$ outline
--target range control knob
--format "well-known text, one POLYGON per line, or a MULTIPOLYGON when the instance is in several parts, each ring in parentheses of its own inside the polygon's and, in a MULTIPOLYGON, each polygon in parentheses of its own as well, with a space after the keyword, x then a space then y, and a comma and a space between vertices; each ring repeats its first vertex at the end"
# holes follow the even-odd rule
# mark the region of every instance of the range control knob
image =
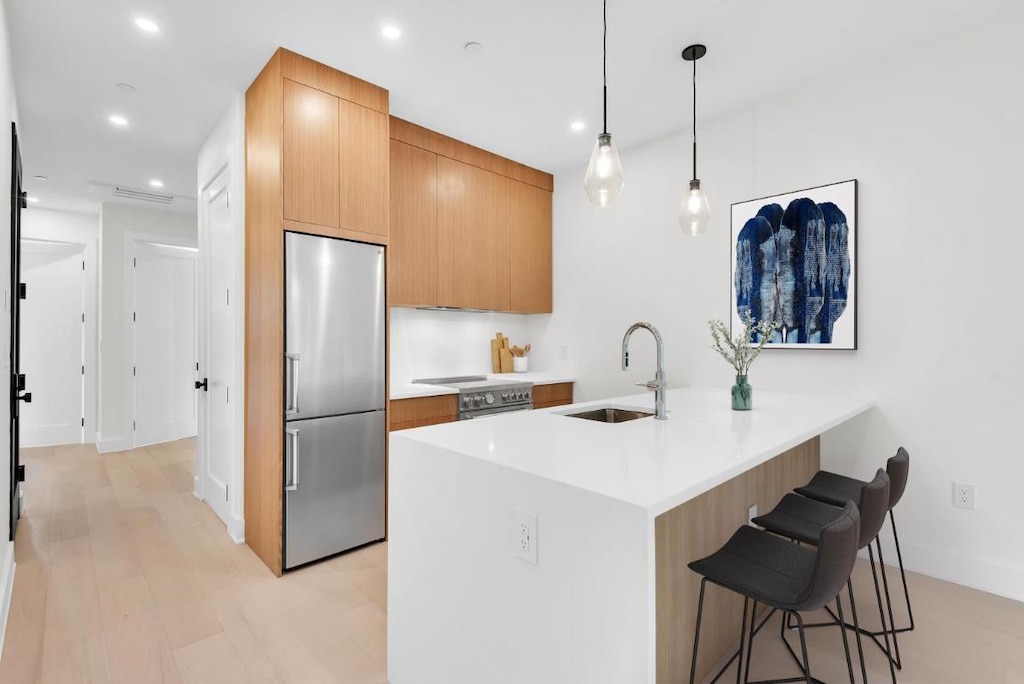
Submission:
POLYGON ((485 400, 488 405, 494 404, 495 400, 495 396, 491 393, 487 393, 485 397, 485 400))
POLYGON ((501 396, 502 401, 507 401, 509 396, 509 394, 506 390, 506 392, 503 392, 501 396))
POLYGON ((470 397, 467 396, 462 398, 462 404, 464 407, 468 407, 471 405, 471 401, 470 397))
POLYGON ((526 399, 530 399, 531 397, 531 392, 528 390, 527 389, 524 393, 524 398, 526 399))
POLYGON ((474 398, 474 401, 478 407, 482 405, 484 401, 484 397, 480 395, 476 395, 474 398))
POLYGON ((516 400, 522 400, 523 398, 523 394, 521 391, 517 391, 515 396, 516 400))

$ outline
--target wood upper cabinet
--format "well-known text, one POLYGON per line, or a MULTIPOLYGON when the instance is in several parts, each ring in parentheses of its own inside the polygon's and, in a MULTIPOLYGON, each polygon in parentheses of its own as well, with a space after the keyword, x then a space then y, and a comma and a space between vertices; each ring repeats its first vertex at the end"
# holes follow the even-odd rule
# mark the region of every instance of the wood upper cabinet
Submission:
POLYGON ((510 182, 509 178, 445 157, 437 159, 438 245, 438 304, 442 306, 504 311, 509 310, 509 204, 510 182))
POLYGON ((389 288, 390 304, 397 306, 436 306, 438 302, 437 166, 438 157, 435 153, 392 139, 390 149, 391 195, 390 199, 389 288))
POLYGON ((284 78, 283 103, 282 179, 283 205, 283 218, 290 220, 339 228, 339 168, 341 157, 339 141, 339 98, 316 89, 284 78))
POLYGON ((342 99, 338 99, 338 138, 340 142, 339 177, 340 186, 336 186, 340 199, 340 227, 347 230, 388 237, 389 189, 389 136, 388 115, 342 99))
POLYGON ((510 180, 510 233, 509 252, 510 274, 510 298, 509 309, 514 312, 527 313, 550 313, 552 309, 552 192, 515 180, 510 180))

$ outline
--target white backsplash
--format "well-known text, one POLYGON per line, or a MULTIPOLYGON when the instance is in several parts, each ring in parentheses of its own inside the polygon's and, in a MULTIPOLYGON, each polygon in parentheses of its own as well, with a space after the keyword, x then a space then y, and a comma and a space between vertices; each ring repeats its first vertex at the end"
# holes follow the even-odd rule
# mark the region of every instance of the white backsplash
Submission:
POLYGON ((512 344, 525 345, 528 341, 528 316, 519 314, 483 313, 456 311, 436 311, 402 308, 391 308, 390 335, 391 383, 396 384, 419 378, 491 373, 490 341, 498 331, 510 339, 512 344))

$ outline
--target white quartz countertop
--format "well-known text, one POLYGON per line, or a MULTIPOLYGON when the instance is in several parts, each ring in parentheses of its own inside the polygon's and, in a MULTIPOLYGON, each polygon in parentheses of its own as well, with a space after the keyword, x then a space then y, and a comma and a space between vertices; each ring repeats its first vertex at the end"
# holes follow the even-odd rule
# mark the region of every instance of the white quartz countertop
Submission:
POLYGON ((658 421, 651 417, 613 425, 562 415, 605 404, 654 411, 654 393, 615 398, 541 410, 508 413, 470 421, 463 421, 392 433, 391 439, 419 442, 587 490, 642 507, 652 518, 693 498, 795 446, 872 408, 871 402, 845 397, 755 391, 753 411, 731 411, 729 388, 679 388, 667 392, 668 420, 658 421))
MULTIPOLYGON (((440 386, 408 382, 391 384, 390 393, 390 400, 396 400, 421 397, 438 396, 449 394, 457 394, 457 390, 440 386)), ((538 385, 574 382, 575 378, 566 375, 536 372, 520 373, 486 374, 487 378, 491 380, 513 382, 528 382, 538 385)))

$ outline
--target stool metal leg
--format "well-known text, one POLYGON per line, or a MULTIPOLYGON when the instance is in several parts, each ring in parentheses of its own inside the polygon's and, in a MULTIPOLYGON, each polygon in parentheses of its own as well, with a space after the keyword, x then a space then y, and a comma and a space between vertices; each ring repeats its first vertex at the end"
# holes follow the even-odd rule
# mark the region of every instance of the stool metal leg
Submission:
POLYGON ((842 637, 847 664, 850 681, 850 684, 856 684, 848 640, 846 632, 844 615, 842 607, 841 592, 836 597, 836 603, 839 616, 840 630, 842 637))
POLYGON ((898 669, 902 669, 902 665, 900 652, 891 599, 887 579, 887 573, 883 558, 882 549, 879 538, 877 536, 875 541, 879 557, 879 564, 881 573, 889 619, 889 625, 891 629, 895 656, 895 664, 898 669))
MULTIPOLYGON (((848 593, 849 597, 854 628, 854 632, 859 656, 859 660, 863 679, 863 684, 868 684, 865 659, 861 634, 852 584, 852 577, 847 584, 848 593)), ((846 625, 842 626, 845 630, 846 625)))
POLYGON ((750 600, 748 597, 744 597, 744 609, 741 624, 739 655, 737 662, 737 669, 736 684, 743 684, 743 679, 742 675, 743 669, 743 661, 744 645, 746 630, 746 622, 748 607, 750 600))
POLYGON ((896 677, 893 659, 893 652, 890 647, 889 638, 889 631, 886 625, 885 616, 885 610, 883 606, 877 573, 876 571, 873 551, 870 543, 868 546, 869 553, 869 557, 875 590, 877 605, 882 626, 882 631, 885 641, 885 646, 884 651, 888 660, 892 681, 896 683, 896 677))
POLYGON ((752 648, 755 631, 757 601, 754 601, 751 613, 748 644, 747 645, 747 654, 744 681, 748 681, 750 674, 750 666, 752 654, 752 648))
POLYGON ((803 666, 806 684, 813 684, 814 681, 810 671, 805 632, 803 620, 799 613, 794 613, 798 623, 803 662, 803 666))
POLYGON ((901 628, 895 630, 900 632, 913 631, 915 627, 914 618, 906 578, 899 540, 897 532, 892 509, 889 512, 890 523, 894 538, 903 587, 909 619, 909 627, 901 628))
POLYGON ((702 618, 703 604, 707 578, 702 578, 700 587, 698 607, 694 637, 693 651, 691 665, 690 680, 690 684, 695 684, 697 658, 699 638, 702 618))

